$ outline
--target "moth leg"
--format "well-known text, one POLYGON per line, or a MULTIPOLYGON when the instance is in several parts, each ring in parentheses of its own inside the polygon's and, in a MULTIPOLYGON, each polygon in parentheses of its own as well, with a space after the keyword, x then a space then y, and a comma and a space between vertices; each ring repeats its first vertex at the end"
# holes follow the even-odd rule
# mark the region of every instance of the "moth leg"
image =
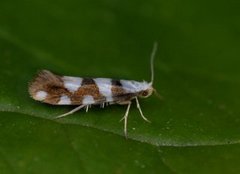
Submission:
POLYGON ((151 121, 150 121, 144 116, 142 111, 137 97, 135 97, 137 106, 138 109, 142 118, 147 122, 151 123, 151 121))
POLYGON ((90 105, 86 105, 86 112, 88 112, 89 106, 90 105))
POLYGON ((81 105, 68 112, 64 114, 57 116, 56 119, 64 117, 73 113, 81 109, 87 105, 81 105))
POLYGON ((120 121, 124 120, 124 132, 126 139, 127 137, 127 121, 128 117, 131 104, 131 101, 130 101, 126 104, 128 104, 127 109, 124 116, 120 121))
POLYGON ((103 102, 104 103, 100 104, 100 107, 103 108, 105 107, 105 103, 103 102))

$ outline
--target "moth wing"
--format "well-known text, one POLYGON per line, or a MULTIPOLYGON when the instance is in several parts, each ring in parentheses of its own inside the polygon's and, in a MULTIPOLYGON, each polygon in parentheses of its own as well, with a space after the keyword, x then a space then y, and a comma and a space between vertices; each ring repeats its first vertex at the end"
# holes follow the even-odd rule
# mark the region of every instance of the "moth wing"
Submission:
POLYGON ((69 91, 73 93, 77 91, 81 86, 83 79, 84 78, 78 77, 64 76, 63 75, 62 80, 64 84, 64 87, 69 91))
POLYGON ((36 100, 55 105, 58 104, 58 103, 61 98, 61 97, 63 94, 67 96, 69 93, 64 86, 61 76, 56 75, 51 72, 47 70, 43 70, 39 72, 32 82, 30 82, 29 87, 29 93, 32 98, 36 100))

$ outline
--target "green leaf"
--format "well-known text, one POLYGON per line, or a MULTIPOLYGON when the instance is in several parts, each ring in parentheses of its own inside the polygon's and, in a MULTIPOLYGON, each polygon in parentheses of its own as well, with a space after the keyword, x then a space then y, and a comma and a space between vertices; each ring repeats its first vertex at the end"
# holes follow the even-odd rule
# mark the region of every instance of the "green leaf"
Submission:
POLYGON ((232 1, 154 1, 79 1, 75 0, 65 1, 22 1, 11 0, 0 2, 0 137, 0 173, 147 173, 239 173, 240 151, 239 145, 240 141, 240 105, 239 36, 239 3, 232 1), (141 118, 135 106, 131 108, 128 124, 129 138, 125 139, 123 135, 123 124, 119 122, 125 112, 126 106, 111 106, 101 109, 97 106, 92 108, 88 113, 81 111, 62 119, 55 120, 54 117, 75 108, 71 106, 52 106, 35 101, 30 98, 28 92, 28 85, 39 69, 47 69, 62 75, 100 77, 123 79, 150 80, 149 58, 154 40, 160 44, 155 63, 156 70, 154 86, 165 99, 161 100, 154 96, 139 101, 146 117, 151 120, 151 124, 144 122, 141 118))

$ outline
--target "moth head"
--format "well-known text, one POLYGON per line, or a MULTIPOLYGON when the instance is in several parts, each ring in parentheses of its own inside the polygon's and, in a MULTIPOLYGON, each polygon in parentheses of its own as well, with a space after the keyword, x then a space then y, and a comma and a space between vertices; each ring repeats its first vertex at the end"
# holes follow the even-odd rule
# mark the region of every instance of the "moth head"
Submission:
POLYGON ((152 95, 152 94, 154 90, 152 86, 150 86, 150 87, 146 89, 139 92, 138 96, 142 98, 146 98, 152 95))
POLYGON ((148 87, 144 89, 143 89, 139 92, 138 93, 138 97, 145 98, 149 97, 150 96, 154 93, 158 98, 162 100, 163 99, 164 99, 157 91, 154 87, 153 89, 152 83, 148 83, 148 87))

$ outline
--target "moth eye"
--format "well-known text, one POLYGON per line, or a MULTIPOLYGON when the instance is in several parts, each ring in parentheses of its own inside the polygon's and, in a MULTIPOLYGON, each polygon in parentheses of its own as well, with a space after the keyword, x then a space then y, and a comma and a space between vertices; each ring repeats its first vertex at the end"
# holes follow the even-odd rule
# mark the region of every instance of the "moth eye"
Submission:
POLYGON ((147 91, 143 91, 142 94, 142 96, 147 96, 148 94, 148 92, 147 91))

